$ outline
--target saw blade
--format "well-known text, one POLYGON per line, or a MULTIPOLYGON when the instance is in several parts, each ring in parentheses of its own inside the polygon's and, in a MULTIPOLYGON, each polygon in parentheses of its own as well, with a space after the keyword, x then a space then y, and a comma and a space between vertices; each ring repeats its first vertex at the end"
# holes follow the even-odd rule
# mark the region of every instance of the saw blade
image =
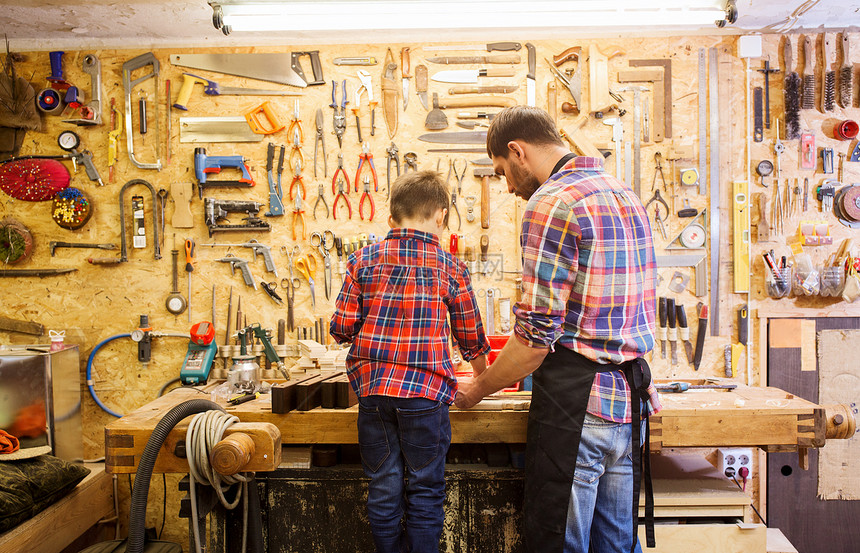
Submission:
POLYGON ((291 54, 279 53, 231 53, 227 54, 170 54, 170 62, 174 65, 249 78, 303 88, 307 87, 307 83, 291 67, 291 54))

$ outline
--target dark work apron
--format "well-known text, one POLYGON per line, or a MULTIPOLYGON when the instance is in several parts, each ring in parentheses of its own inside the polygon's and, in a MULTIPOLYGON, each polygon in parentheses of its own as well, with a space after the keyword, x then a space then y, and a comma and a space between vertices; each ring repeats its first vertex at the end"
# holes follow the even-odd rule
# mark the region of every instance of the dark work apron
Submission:
MULTIPOLYGON (((633 421, 639 421, 641 401, 647 399, 651 376, 648 364, 641 358, 618 365, 596 363, 569 349, 557 345, 555 352, 549 353, 542 364, 533 374, 533 390, 528 422, 525 477, 524 528, 526 550, 533 553, 559 553, 563 551, 568 508, 582 429, 590 393, 596 373, 622 370, 631 390, 631 408, 633 421)), ((646 421, 646 438, 643 455, 639 446, 641 424, 632 424, 633 490, 632 504, 634 541, 631 548, 632 552, 638 539, 638 514, 640 482, 644 468, 646 500, 646 531, 648 547, 654 547, 653 524, 653 497, 650 475, 648 428, 646 421)))

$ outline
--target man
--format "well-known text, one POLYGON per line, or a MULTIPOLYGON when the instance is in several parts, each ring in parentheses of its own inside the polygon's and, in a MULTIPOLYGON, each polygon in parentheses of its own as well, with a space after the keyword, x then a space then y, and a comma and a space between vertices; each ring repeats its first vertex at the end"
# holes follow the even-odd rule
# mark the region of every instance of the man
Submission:
POLYGON ((524 527, 527 550, 537 552, 588 552, 590 542, 598 553, 640 551, 637 538, 640 435, 648 430, 640 417, 661 408, 643 356, 653 348, 655 320, 655 256, 647 213, 630 187, 603 171, 601 159, 574 156, 566 147, 547 112, 532 107, 518 106, 500 111, 488 130, 487 149, 497 173, 506 177, 509 192, 528 200, 522 223, 523 299, 515 307, 515 332, 493 364, 470 384, 462 384, 454 403, 462 409, 534 372, 526 456, 524 527), (637 442, 630 463, 631 441, 637 442))

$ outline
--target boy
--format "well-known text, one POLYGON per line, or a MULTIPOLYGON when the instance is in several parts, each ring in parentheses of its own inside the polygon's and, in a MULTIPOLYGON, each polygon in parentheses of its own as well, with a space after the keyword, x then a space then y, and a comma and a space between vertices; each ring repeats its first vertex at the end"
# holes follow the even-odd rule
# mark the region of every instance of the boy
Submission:
POLYGON ((364 248, 350 256, 329 331, 338 343, 352 342, 347 361, 349 379, 359 398, 358 434, 363 467, 369 477, 368 514, 377 553, 399 553, 402 548, 413 553, 437 552, 443 521, 445 459, 451 437, 448 412, 457 390, 448 344, 452 332, 464 359, 471 361, 476 376, 486 368, 486 355, 490 350, 465 265, 440 247, 439 238, 447 224, 450 197, 447 188, 434 171, 410 172, 398 178, 392 187, 389 223, 391 230, 384 241, 364 248), (405 515, 406 534, 401 536, 401 518, 405 515))

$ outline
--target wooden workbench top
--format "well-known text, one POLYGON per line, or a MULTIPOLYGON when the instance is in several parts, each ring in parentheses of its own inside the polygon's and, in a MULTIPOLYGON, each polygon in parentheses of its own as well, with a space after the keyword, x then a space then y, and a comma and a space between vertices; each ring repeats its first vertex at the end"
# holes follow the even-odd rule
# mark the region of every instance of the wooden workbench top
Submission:
MULTIPOLYGON (((819 406, 775 388, 753 388, 739 386, 733 390, 690 390, 686 392, 660 394, 664 409, 651 419, 651 449, 657 451, 665 447, 755 447, 787 449, 823 446, 825 438, 825 413, 819 406)), ((277 414, 271 413, 271 396, 265 395, 258 399, 236 406, 225 405, 226 411, 237 416, 244 423, 271 423, 280 429, 282 444, 357 444, 357 406, 346 409, 317 409, 277 414)), ((170 408, 185 401, 210 396, 195 388, 179 388, 106 426, 106 454, 108 471, 118 473, 133 472, 147 440, 156 424, 170 408)), ((489 400, 470 410, 451 409, 452 443, 525 443, 528 412, 523 404, 529 397, 516 397, 489 400), (508 408, 500 409, 497 402, 504 402, 508 408)), ((184 472, 185 461, 172 455, 172 446, 184 437, 187 421, 183 421, 173 430, 156 463, 156 471, 184 472)), ((202 391, 210 391, 217 384, 211 384, 202 391)))

